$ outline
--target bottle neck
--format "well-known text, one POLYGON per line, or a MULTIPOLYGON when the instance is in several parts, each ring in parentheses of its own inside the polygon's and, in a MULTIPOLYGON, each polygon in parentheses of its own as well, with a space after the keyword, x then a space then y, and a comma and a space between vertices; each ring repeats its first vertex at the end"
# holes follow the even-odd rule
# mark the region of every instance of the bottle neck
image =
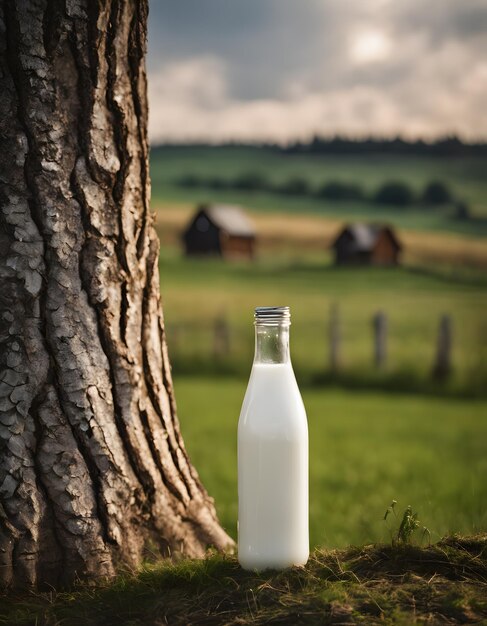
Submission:
POLYGON ((255 327, 255 350, 254 363, 261 364, 282 364, 290 362, 289 339, 289 322, 285 322, 276 324, 268 324, 257 321, 255 327))

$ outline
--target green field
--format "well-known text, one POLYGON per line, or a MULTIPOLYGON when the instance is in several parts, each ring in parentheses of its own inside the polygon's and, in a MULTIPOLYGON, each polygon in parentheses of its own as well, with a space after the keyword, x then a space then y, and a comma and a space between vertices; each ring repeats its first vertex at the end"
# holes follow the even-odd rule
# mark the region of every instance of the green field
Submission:
POLYGON ((267 149, 232 147, 181 147, 155 148, 151 154, 152 199, 156 203, 163 201, 190 202, 233 202, 262 211, 283 212, 314 213, 342 219, 370 219, 389 222, 404 228, 460 232, 477 236, 487 235, 487 192, 487 160, 478 158, 443 158, 382 155, 353 156, 284 154, 267 149), (409 183, 416 192, 420 192, 429 181, 438 180, 445 182, 456 197, 469 203, 473 213, 480 219, 463 222, 451 218, 452 209, 393 208, 364 203, 329 202, 308 197, 294 197, 258 192, 246 192, 231 190, 184 189, 176 186, 176 180, 187 173, 204 177, 215 176, 228 180, 249 172, 256 172, 273 182, 280 183, 294 177, 305 178, 313 188, 333 180, 358 183, 369 193, 386 181, 397 180, 409 183))
POLYGON ((487 335, 485 316, 487 293, 484 282, 449 279, 432 271, 422 273, 409 268, 383 269, 337 269, 325 259, 310 255, 308 262, 265 256, 256 263, 226 263, 216 260, 186 259, 171 247, 161 253, 161 286, 182 429, 191 457, 215 501, 224 526, 235 536, 236 509, 236 425, 253 355, 253 307, 264 304, 290 304, 292 312, 292 356, 309 415, 311 496, 310 520, 312 545, 343 546, 386 539, 389 533, 381 517, 393 498, 403 507, 412 503, 435 540, 448 531, 472 532, 487 528, 487 402, 485 398, 487 335), (430 378, 439 314, 446 312, 452 316, 454 332, 453 377, 442 386, 433 386, 430 378), (328 365, 327 326, 331 302, 339 303, 342 332, 343 370, 333 384, 325 382, 328 365), (389 360, 386 372, 378 373, 373 369, 371 317, 379 308, 389 315, 389 360), (213 355, 212 338, 214 320, 223 313, 230 326, 230 354, 218 361, 213 355), (398 381, 408 393, 391 392, 398 381))
POLYGON ((170 148, 152 152, 153 201, 159 215, 159 231, 164 242, 160 264, 162 297, 182 430, 190 454, 216 504, 223 525, 235 537, 237 511, 236 460, 236 426, 253 355, 253 308, 260 305, 290 305, 292 312, 292 358, 308 412, 310 428, 310 524, 312 545, 343 546, 390 538, 382 516, 393 498, 402 510, 411 503, 435 540, 449 531, 472 533, 487 528, 487 344, 485 254, 481 238, 484 221, 459 223, 445 210, 381 209, 372 205, 328 204, 309 198, 293 198, 270 194, 179 189, 173 182, 184 173, 231 178, 248 171, 258 171, 276 182, 303 175, 313 186, 331 179, 358 182, 369 190, 389 179, 405 180, 418 191, 431 179, 445 180, 456 195, 468 201, 478 217, 487 215, 487 182, 484 163, 476 160, 287 156, 263 150, 236 148, 170 148), (251 208, 254 218, 262 216, 258 259, 251 263, 184 258, 176 243, 193 204, 204 201, 232 201, 251 208), (407 265, 392 269, 363 268, 343 269, 335 267, 320 237, 335 231, 339 224, 328 220, 356 218, 389 220, 400 227, 399 236, 408 236, 407 265), (431 382, 439 317, 449 313, 453 323, 452 377, 442 385, 431 382), (388 315, 388 362, 385 371, 376 371, 373 364, 372 317, 379 309, 388 315), (330 374, 328 329, 331 305, 339 305, 341 364, 338 374, 330 374), (215 319, 224 317, 229 329, 229 352, 217 356, 214 345, 215 319), (323 216, 315 223, 304 220, 311 214, 323 216), (463 230, 463 238, 440 233, 463 230), (273 226, 280 235, 272 241, 273 226), (430 243, 436 254, 427 256, 430 243), (402 228, 425 232, 405 233, 402 228), (176 217, 185 209, 184 220, 176 217))
POLYGON ((342 373, 368 380, 393 376, 412 376, 422 380, 429 380, 434 357, 439 316, 444 313, 450 314, 453 322, 453 374, 450 388, 482 388, 487 380, 487 328, 485 318, 487 307, 487 292, 484 282, 463 281, 407 268, 381 269, 375 268, 339 269, 325 259, 311 256, 309 262, 267 258, 254 263, 225 263, 218 260, 186 259, 173 249, 165 249, 161 257, 161 286, 167 326, 170 352, 176 371, 195 372, 215 365, 213 354, 213 326, 217 317, 223 315, 230 326, 229 354, 222 360, 220 369, 246 375, 253 355, 253 308, 261 305, 288 304, 292 311, 292 354, 297 373, 307 381, 326 374, 329 362, 328 327, 331 303, 337 303, 340 310, 342 373), (373 367, 372 315, 380 309, 389 316, 388 367, 379 375, 373 367))
MULTIPOLYGON (((388 528, 382 518, 392 499, 397 499, 399 509, 411 504, 418 513, 421 521, 430 529, 432 541, 451 531, 470 533, 487 528, 487 401, 468 401, 366 392, 349 392, 332 388, 319 390, 304 388, 303 395, 308 415, 310 438, 310 529, 312 545, 332 547, 390 539, 388 528)), ((236 434, 239 411, 246 385, 244 377, 238 380, 198 377, 176 377, 175 385, 182 428, 187 447, 205 485, 215 499, 220 519, 229 533, 235 537, 237 513, 236 434)), ((397 520, 392 519, 390 527, 397 527, 397 520)))

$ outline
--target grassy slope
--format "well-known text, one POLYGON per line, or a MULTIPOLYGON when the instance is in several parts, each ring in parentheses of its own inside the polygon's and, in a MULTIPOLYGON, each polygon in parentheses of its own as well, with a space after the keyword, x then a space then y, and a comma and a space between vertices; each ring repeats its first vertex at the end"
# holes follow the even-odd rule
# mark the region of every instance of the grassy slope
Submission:
POLYGON ((113 583, 62 594, 47 593, 20 597, 0 598, 0 623, 9 626, 46 625, 93 626, 171 624, 239 625, 254 624, 339 624, 362 623, 373 625, 428 623, 462 624, 487 620, 487 542, 485 536, 469 539, 449 539, 431 547, 421 549, 410 546, 368 546, 364 548, 330 552, 316 551, 305 568, 294 568, 283 572, 249 573, 241 571, 234 558, 213 556, 203 561, 184 561, 176 565, 164 564, 150 566, 138 574, 122 576, 113 583))
MULTIPOLYGON (((389 531, 382 518, 389 503, 395 498, 403 508, 409 503, 418 511, 420 519, 430 530, 434 540, 451 531, 470 533, 487 529, 487 484, 485 480, 487 473, 487 402, 448 399, 326 389, 321 390, 304 388, 303 395, 308 415, 310 434, 310 527, 312 544, 336 547, 388 539, 389 531)), ((176 377, 176 392, 182 428, 189 453, 211 495, 215 497, 220 520, 235 538, 237 516, 236 431, 238 416, 246 384, 245 380, 176 377)))
POLYGON ((295 176, 305 177, 314 187, 330 180, 354 181, 363 185, 366 190, 371 191, 385 181, 393 179, 407 181, 418 193, 429 180, 441 180, 447 183, 457 196, 468 201, 477 215, 486 217, 487 213, 487 181, 485 177, 486 162, 480 159, 461 159, 415 158, 374 155, 365 157, 340 156, 283 155, 265 150, 250 148, 187 148, 155 149, 151 156, 152 195, 155 202, 171 201, 188 202, 213 201, 237 202, 261 211, 301 213, 306 212, 317 213, 343 219, 363 219, 386 220, 399 226, 407 228, 463 232, 475 235, 487 235, 487 223, 485 219, 481 224, 463 223, 450 219, 448 212, 416 209, 397 210, 361 203, 333 203, 307 198, 295 198, 263 193, 248 193, 233 191, 190 190, 178 188, 173 182, 183 174, 191 173, 207 177, 233 178, 249 171, 258 172, 272 181, 279 182, 295 176))

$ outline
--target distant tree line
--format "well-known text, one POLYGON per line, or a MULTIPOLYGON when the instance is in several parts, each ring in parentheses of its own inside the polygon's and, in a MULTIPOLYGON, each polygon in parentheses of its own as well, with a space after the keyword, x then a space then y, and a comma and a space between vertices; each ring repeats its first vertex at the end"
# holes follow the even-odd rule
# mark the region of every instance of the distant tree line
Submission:
POLYGON ((458 217, 468 218, 468 208, 466 204, 456 201, 449 187, 441 181, 429 181, 419 194, 407 183, 402 181, 386 181, 375 190, 368 192, 358 183, 335 180, 330 180, 319 186, 311 186, 308 180, 299 176, 292 177, 282 182, 274 183, 258 173, 248 172, 231 179, 213 176, 205 177, 188 174, 177 178, 175 182, 178 186, 185 188, 205 188, 217 191, 232 190, 251 192, 263 192, 300 197, 310 197, 337 202, 372 202, 376 204, 400 207, 406 207, 417 204, 433 206, 440 206, 450 204, 454 202, 457 208, 458 217))
POLYGON ((153 151, 175 148, 209 148, 217 150, 221 148, 254 148, 265 149, 286 154, 291 153, 346 155, 389 154, 420 156, 447 157, 463 157, 467 156, 482 157, 487 157, 487 143, 483 141, 467 143, 456 136, 443 137, 427 143, 424 139, 408 140, 401 137, 389 138, 373 138, 355 139, 338 136, 332 137, 323 137, 318 135, 307 141, 297 141, 283 146, 277 143, 255 142, 224 142, 219 144, 193 143, 165 144, 152 147, 153 151))
POLYGON ((338 136, 331 138, 316 136, 308 142, 296 142, 280 149, 286 153, 331 154, 343 154, 347 155, 356 154, 390 154, 420 156, 454 157, 475 156, 487 156, 487 142, 465 143, 455 136, 441 138, 431 142, 427 142, 421 139, 409 141, 400 137, 389 139, 368 138, 364 139, 351 139, 338 136))

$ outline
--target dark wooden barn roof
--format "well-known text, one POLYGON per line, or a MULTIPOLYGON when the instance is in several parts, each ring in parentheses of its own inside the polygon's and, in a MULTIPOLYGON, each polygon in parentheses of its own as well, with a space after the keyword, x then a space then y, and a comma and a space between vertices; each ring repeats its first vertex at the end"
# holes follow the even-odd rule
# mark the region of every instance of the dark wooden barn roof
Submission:
POLYGON ((354 223, 346 226, 340 233, 331 246, 335 247, 343 236, 347 234, 351 237, 352 242, 351 247, 351 251, 366 252, 373 250, 381 233, 385 231, 391 239, 397 250, 401 250, 401 245, 393 230, 389 226, 381 224, 354 223))
POLYGON ((233 236, 250 237, 255 237, 255 231, 251 222, 243 210, 239 206, 225 205, 208 205, 199 207, 201 213, 203 211, 215 226, 228 234, 233 236))

